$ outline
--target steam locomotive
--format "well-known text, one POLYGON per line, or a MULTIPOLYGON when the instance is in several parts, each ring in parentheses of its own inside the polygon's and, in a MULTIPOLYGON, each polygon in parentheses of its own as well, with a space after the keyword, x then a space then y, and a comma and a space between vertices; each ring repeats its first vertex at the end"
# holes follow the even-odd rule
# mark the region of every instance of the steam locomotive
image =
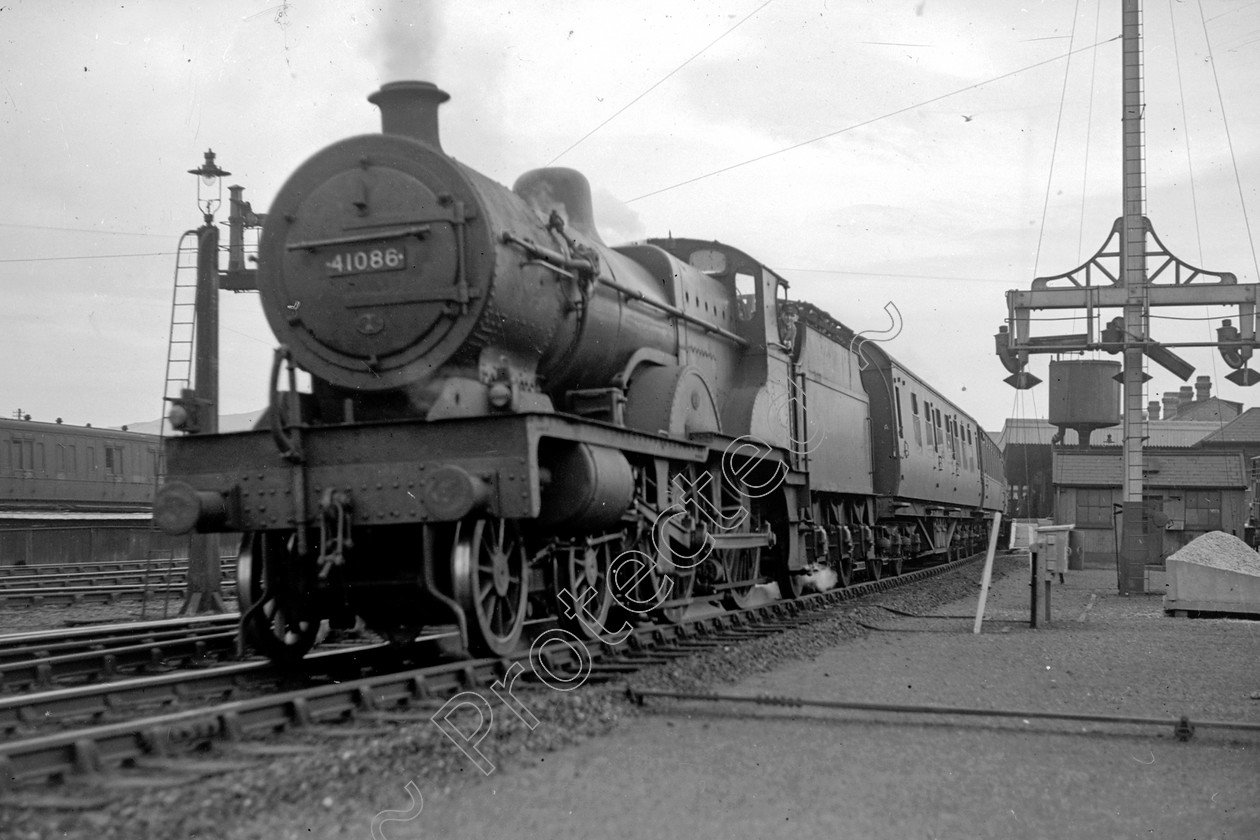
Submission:
POLYGON ((457 624, 470 654, 499 656, 517 647, 527 618, 553 615, 573 632, 600 639, 618 613, 673 622, 697 599, 744 607, 759 583, 777 582, 782 597, 797 597, 812 575, 828 569, 840 585, 977 550, 1005 494, 1000 453, 975 421, 886 353, 813 305, 789 299, 787 281, 746 253, 723 243, 671 237, 608 247, 597 232, 587 180, 562 167, 530 171, 508 189, 447 156, 439 143, 437 109, 449 96, 429 83, 397 81, 368 97, 382 111, 383 132, 344 139, 315 154, 290 177, 274 201, 259 242, 258 283, 267 320, 281 343, 272 368, 270 406, 256 430, 233 434, 191 434, 167 441, 167 481, 155 501, 155 521, 167 533, 243 532, 238 574, 243 624, 251 643, 275 660, 300 657, 311 647, 321 621, 347 627, 357 617, 390 638, 412 638, 425 626, 457 624))

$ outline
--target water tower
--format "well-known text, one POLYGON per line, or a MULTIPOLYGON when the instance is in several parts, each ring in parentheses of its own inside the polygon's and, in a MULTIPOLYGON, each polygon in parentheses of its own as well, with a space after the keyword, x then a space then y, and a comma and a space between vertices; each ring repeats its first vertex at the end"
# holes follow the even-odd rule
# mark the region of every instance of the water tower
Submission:
POLYGON ((1082 360, 1078 361, 1051 361, 1049 365, 1049 422, 1059 429, 1058 439, 1062 441, 1066 429, 1076 430, 1080 446, 1088 446, 1092 430, 1118 425, 1121 420, 1120 410, 1121 384, 1118 378, 1123 370, 1120 362, 1100 360, 1082 360))

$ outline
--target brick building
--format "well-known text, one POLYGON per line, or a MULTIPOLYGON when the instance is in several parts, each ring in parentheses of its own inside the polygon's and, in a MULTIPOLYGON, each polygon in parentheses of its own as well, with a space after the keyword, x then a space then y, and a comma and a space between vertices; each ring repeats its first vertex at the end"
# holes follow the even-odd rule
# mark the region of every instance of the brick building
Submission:
MULTIPOLYGON (((1235 450, 1211 450, 1195 447, 1186 449, 1148 449, 1145 453, 1145 482, 1144 497, 1150 519, 1162 538, 1151 543, 1148 564, 1161 566, 1163 559, 1196 537, 1215 529, 1242 537, 1247 519, 1248 471, 1242 452, 1235 450)), ((1086 562, 1111 564, 1115 556, 1122 523, 1116 509, 1123 500, 1123 463, 1120 448, 1091 447, 1078 449, 1056 449, 1053 458, 1053 477, 1057 523, 1074 523, 1082 536, 1086 562)))

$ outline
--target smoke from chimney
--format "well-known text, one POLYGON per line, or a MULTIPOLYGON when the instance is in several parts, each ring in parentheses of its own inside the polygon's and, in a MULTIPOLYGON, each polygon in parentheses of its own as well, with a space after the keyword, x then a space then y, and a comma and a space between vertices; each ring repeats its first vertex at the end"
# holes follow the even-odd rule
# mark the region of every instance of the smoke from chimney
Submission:
POLYGON ((382 81, 438 78, 437 58, 443 33, 443 2, 436 0, 394 0, 383 3, 375 20, 378 36, 375 40, 374 49, 376 62, 382 81))

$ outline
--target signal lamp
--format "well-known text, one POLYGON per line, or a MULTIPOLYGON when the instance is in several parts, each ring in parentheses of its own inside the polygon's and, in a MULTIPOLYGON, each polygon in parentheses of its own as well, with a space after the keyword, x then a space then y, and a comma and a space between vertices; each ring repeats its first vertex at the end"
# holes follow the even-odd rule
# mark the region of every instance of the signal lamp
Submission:
POLYGON ((215 162, 215 153, 211 150, 207 150, 204 155, 204 162, 199 168, 187 170, 198 177, 197 205, 202 211, 208 224, 212 219, 215 211, 221 203, 222 191, 222 179, 232 174, 220 168, 215 162))

